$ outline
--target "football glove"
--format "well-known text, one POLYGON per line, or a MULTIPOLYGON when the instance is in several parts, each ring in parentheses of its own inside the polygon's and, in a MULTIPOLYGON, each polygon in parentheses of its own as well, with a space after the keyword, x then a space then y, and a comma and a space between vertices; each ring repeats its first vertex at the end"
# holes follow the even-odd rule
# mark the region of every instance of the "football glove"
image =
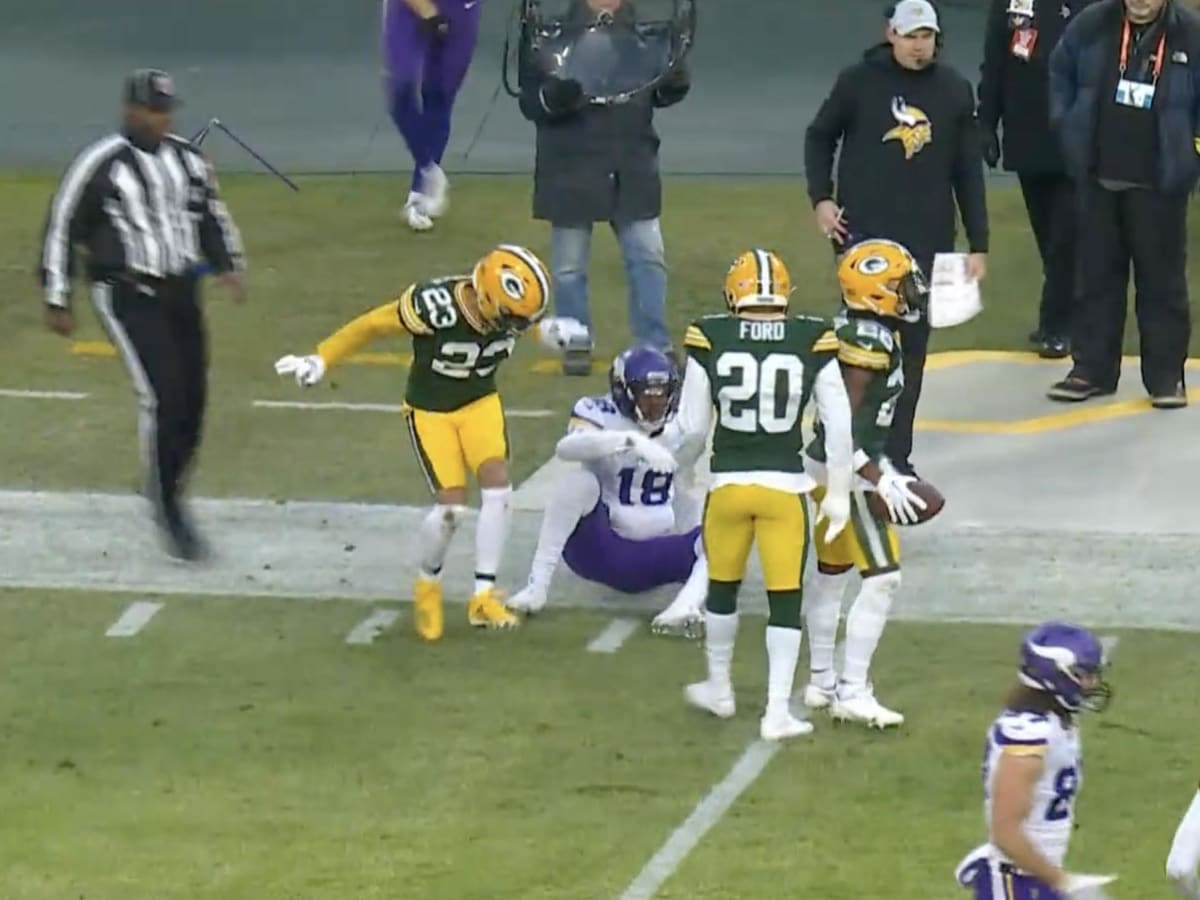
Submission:
POLYGON ((590 333, 587 326, 575 319, 569 318, 557 317, 543 320, 540 324, 539 335, 543 343, 551 349, 563 349, 569 346, 578 345, 590 345, 590 333))
POLYGON ((316 384, 322 380, 326 370, 326 365, 321 356, 314 354, 306 356, 287 355, 277 360, 275 364, 275 371, 280 375, 293 375, 298 385, 302 387, 308 387, 316 384))
POLYGON ((850 494, 837 491, 828 491, 820 504, 817 521, 824 520, 828 522, 825 533, 825 540, 830 543, 841 533, 849 522, 850 514, 850 494))
POLYGON ((1116 880, 1116 875, 1098 875, 1067 873, 1057 889, 1071 900, 1109 900, 1108 894, 1103 890, 1104 886, 1116 880))
POLYGON ((927 503, 909 489, 908 485, 916 481, 915 477, 901 474, 891 466, 885 463, 881 466, 882 474, 876 486, 876 491, 887 507, 892 522, 903 524, 916 524, 919 519, 918 510, 927 509, 927 503))
POLYGON ((627 447, 634 452, 653 470, 657 472, 674 472, 678 466, 675 456, 670 450, 651 438, 641 433, 635 432, 630 432, 627 439, 627 447))

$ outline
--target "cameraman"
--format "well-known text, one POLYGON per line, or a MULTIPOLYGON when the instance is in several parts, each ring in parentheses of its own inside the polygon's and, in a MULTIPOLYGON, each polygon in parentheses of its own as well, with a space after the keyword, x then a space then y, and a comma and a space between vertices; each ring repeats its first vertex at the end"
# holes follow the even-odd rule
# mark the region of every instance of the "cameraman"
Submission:
MULTIPOLYGON (((618 240, 628 279, 628 313, 634 340, 669 353, 671 345, 665 314, 667 271, 660 221, 662 189, 658 165, 659 139, 653 124, 654 110, 680 102, 691 88, 687 68, 680 65, 655 89, 634 95, 626 104, 592 105, 579 80, 553 77, 534 65, 526 65, 522 74, 520 107, 525 117, 537 126, 533 218, 552 223, 551 263, 556 313, 583 322, 592 334, 587 343, 566 349, 562 368, 567 375, 590 375, 593 333, 588 294, 588 270, 593 223, 608 221, 618 240)), ((632 4, 621 0, 575 0, 567 12, 566 24, 582 28, 604 17, 619 28, 632 28, 637 19, 632 4)))

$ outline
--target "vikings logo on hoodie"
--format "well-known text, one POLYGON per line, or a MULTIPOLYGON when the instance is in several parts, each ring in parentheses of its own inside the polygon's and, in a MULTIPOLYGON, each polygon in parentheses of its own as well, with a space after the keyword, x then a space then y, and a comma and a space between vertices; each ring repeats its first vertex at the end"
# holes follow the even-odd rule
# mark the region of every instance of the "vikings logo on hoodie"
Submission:
POLYGON ((927 114, 919 108, 907 104, 902 97, 894 97, 891 106, 891 114, 898 124, 887 132, 882 138, 882 142, 897 140, 903 146, 906 160, 910 160, 933 140, 932 125, 927 114))

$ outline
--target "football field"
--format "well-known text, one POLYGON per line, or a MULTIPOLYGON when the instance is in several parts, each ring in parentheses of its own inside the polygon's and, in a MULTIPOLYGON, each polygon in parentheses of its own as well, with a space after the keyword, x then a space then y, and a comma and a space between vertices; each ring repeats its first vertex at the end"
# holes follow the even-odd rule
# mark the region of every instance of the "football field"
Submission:
MULTIPOLYGON (((885 635, 874 674, 882 699, 908 715, 903 731, 874 733, 817 719, 813 739, 768 749, 755 740, 765 678, 761 617, 745 617, 734 665, 740 712, 724 723, 684 707, 680 688, 704 673, 699 644, 650 636, 646 620, 670 595, 632 600, 603 595, 568 575, 557 579, 551 608, 511 635, 472 632, 460 605, 470 584, 471 524, 457 536, 447 566, 447 635, 434 647, 416 640, 409 613, 410 539, 427 494, 397 414, 408 360, 404 344, 373 347, 319 388, 303 392, 271 371, 275 357, 309 350, 338 325, 421 276, 459 270, 501 238, 547 251, 546 229, 527 222, 528 186, 521 178, 457 179, 451 217, 431 236, 406 233, 395 220, 396 181, 384 178, 307 178, 296 196, 261 178, 225 178, 224 191, 249 245, 251 302, 237 309, 208 287, 214 375, 207 436, 192 492, 220 556, 207 568, 172 565, 158 553, 136 497, 134 408, 128 380, 81 298, 78 340, 65 342, 41 329, 37 289, 29 275, 50 177, 0 177, 11 215, 0 223, 0 350, 0 659, 0 775, 6 790, 0 818, 0 897, 7 898, 587 898, 956 898, 952 868, 983 836, 978 768, 984 731, 1011 676, 1022 623, 1068 615, 1118 638, 1112 710, 1086 724, 1086 776, 1072 858, 1075 869, 1120 872, 1113 898, 1165 898, 1162 868, 1172 831, 1200 772, 1195 583, 1200 527, 1187 516, 1198 498, 1187 473, 1200 453, 1194 413, 1150 414, 1129 364, 1120 396, 1067 410, 1041 401, 1041 390, 1066 369, 1019 354, 1033 319, 1037 272, 1017 193, 999 188, 992 199, 995 250, 984 315, 937 338, 918 430, 918 465, 950 498, 943 518, 904 534, 906 570, 899 619, 885 635)), ((720 305, 719 280, 730 258, 754 243, 778 247, 795 275, 797 308, 828 312, 828 260, 795 182, 671 180, 666 188, 673 330, 720 305)), ((513 589, 524 579, 545 499, 546 465, 574 398, 605 389, 605 374, 566 380, 537 348, 523 346, 502 371, 519 496, 502 583, 513 589)), ((593 286, 603 358, 623 346, 624 297, 612 237, 596 231, 593 286)), ((762 611, 758 575, 745 588, 748 610, 762 611)))

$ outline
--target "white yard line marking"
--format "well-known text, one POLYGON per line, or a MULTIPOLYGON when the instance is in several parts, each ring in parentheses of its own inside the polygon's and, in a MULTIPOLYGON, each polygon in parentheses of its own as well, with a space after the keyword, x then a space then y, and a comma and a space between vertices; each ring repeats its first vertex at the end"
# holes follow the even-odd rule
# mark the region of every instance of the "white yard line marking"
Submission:
MULTIPOLYGON (((321 411, 332 410, 359 412, 372 412, 397 413, 402 411, 403 406, 399 404, 365 403, 356 403, 332 401, 311 402, 307 401, 288 401, 254 400, 252 405, 257 408, 272 409, 317 410, 321 411)), ((505 416, 512 418, 546 418, 554 415, 553 411, 545 409, 505 409, 505 416)))
POLYGON ((400 612, 394 609, 380 609, 375 611, 351 630, 346 638, 346 643, 352 645, 369 645, 399 618, 400 612))
POLYGON ((162 602, 136 601, 128 606, 117 620, 106 630, 106 637, 131 637, 140 632, 163 606, 162 602))
POLYGON ((638 620, 627 618, 616 618, 607 627, 588 644, 587 649, 590 652, 611 654, 617 652, 628 638, 638 629, 640 624, 638 620))
POLYGON ((86 399, 90 394, 83 392, 57 391, 22 389, 0 389, 0 397, 31 399, 64 400, 79 400, 86 399))
POLYGON ((755 741, 747 748, 722 781, 718 782, 700 802, 684 822, 674 831, 637 876, 621 896, 621 900, 650 900, 671 876, 704 836, 723 816, 740 795, 756 780, 779 749, 782 744, 755 741))

